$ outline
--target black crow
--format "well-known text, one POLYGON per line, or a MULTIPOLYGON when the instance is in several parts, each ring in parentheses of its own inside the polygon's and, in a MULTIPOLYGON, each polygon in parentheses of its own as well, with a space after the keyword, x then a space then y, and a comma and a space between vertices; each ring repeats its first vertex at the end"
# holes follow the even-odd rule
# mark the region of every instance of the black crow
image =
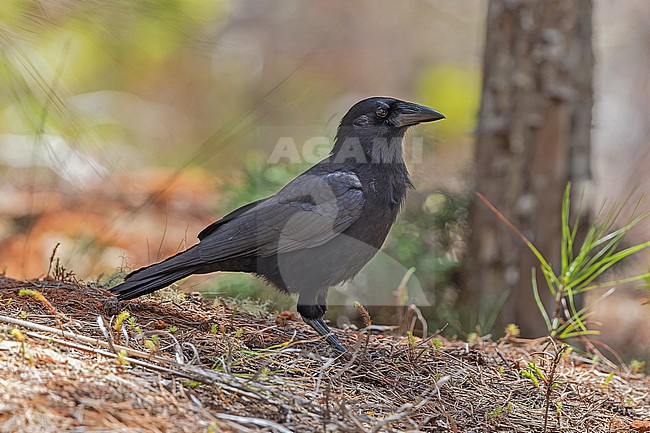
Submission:
POLYGON ((344 354, 345 349, 331 332, 323 319, 329 287, 353 278, 380 249, 405 199, 406 190, 412 186, 402 153, 402 143, 405 132, 412 125, 444 119, 442 114, 430 108, 388 97, 372 97, 356 103, 341 120, 331 154, 294 179, 274 195, 240 207, 199 232, 197 244, 161 262, 137 270, 128 275, 123 283, 111 289, 122 300, 132 299, 161 289, 189 275, 225 271, 247 272, 261 277, 281 291, 299 294, 297 309, 303 319, 333 347, 344 354))

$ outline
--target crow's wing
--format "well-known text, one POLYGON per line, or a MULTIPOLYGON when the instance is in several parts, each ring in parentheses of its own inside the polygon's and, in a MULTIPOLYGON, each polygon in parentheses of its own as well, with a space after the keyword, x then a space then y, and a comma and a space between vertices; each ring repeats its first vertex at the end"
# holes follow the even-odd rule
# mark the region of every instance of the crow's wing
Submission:
POLYGON ((202 261, 215 262, 245 256, 271 256, 275 254, 316 247, 329 241, 346 229, 358 219, 362 211, 365 201, 361 183, 355 173, 345 171, 311 174, 307 172, 293 180, 275 195, 252 205, 248 205, 228 215, 235 215, 226 221, 214 223, 210 232, 203 231, 201 241, 198 246, 202 261))
POLYGON ((240 207, 231 212, 223 217, 219 220, 209 225, 202 230, 197 236, 199 240, 202 240, 217 230, 221 226, 227 222, 232 220, 241 215, 249 211, 255 207, 259 205, 269 198, 263 198, 247 204, 240 207))

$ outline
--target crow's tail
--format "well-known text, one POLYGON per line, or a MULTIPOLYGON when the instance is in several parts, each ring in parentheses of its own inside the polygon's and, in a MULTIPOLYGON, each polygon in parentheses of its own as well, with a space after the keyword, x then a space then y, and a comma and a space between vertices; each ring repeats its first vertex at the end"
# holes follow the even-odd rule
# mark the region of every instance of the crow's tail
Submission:
POLYGON ((201 264, 199 252, 196 245, 163 261, 137 270, 127 275, 124 282, 110 289, 114 293, 118 294, 118 300, 125 300, 131 299, 154 292, 196 272, 201 264))

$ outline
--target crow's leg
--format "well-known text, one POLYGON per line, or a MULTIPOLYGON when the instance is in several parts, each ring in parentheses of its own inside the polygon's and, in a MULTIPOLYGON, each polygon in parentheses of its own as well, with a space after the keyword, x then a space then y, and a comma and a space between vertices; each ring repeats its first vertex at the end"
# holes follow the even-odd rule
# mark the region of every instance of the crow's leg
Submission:
POLYGON ((328 326, 322 318, 326 310, 326 303, 327 289, 319 292, 315 297, 313 293, 300 292, 297 308, 304 322, 311 326, 319 335, 324 336, 329 345, 336 350, 344 354, 348 353, 336 337, 331 331, 328 326))

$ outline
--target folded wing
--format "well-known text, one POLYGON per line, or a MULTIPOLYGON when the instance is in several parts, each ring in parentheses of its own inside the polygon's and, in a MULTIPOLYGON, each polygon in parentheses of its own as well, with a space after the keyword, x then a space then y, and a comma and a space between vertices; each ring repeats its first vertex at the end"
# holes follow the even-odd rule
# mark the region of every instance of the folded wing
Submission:
POLYGON ((272 255, 320 246, 337 236, 357 221, 362 211, 365 200, 362 185, 355 173, 347 171, 335 171, 323 173, 306 173, 292 181, 275 195, 238 209, 212 225, 200 234, 201 241, 198 246, 201 259, 208 262, 216 262, 234 258, 256 256, 267 257, 272 255))

